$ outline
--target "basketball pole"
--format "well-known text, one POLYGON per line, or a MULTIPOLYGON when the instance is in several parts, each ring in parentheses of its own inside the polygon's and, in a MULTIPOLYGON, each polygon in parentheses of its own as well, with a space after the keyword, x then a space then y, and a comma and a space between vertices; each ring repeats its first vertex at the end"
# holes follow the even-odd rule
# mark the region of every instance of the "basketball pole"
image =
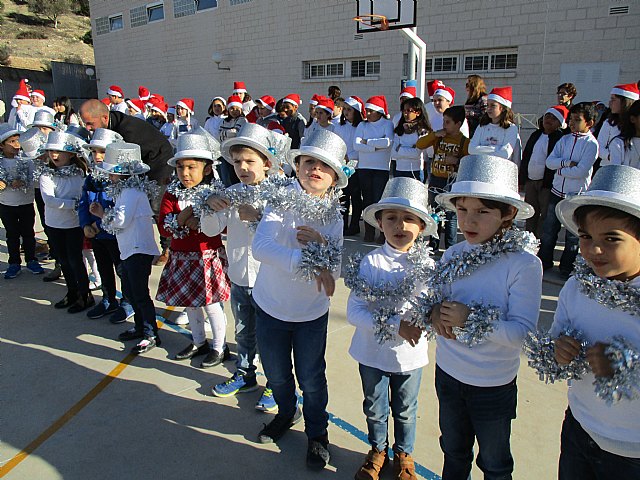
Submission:
MULTIPOLYGON (((426 44, 417 34, 412 28, 402 28, 401 31, 404 36, 412 43, 417 51, 418 58, 417 77, 417 96, 426 102, 425 92, 426 94, 426 44)), ((408 59, 411 65, 413 63, 412 59, 408 59)), ((408 71, 412 71, 410 67, 408 71)))

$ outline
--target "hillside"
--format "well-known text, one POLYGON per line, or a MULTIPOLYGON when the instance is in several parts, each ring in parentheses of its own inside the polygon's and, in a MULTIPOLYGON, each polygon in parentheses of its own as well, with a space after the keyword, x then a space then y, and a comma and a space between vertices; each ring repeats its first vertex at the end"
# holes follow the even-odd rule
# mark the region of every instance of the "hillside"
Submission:
POLYGON ((39 70, 46 70, 50 61, 70 61, 76 63, 94 64, 93 47, 82 42, 81 38, 91 27, 90 18, 73 14, 60 16, 57 29, 42 21, 29 11, 26 4, 9 0, 0 0, 4 5, 4 9, 0 14, 0 47, 7 45, 11 52, 11 67, 39 70), (17 35, 25 35, 44 38, 32 38, 18 39, 17 35))

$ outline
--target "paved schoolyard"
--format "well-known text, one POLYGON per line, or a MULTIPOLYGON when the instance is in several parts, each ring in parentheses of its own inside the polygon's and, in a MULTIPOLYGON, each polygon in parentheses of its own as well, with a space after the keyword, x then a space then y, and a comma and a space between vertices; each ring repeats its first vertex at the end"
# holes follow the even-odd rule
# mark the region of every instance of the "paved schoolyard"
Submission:
MULTIPOLYGON (((323 473, 307 472, 305 465, 306 440, 300 423, 276 445, 261 445, 254 442, 259 429, 273 417, 253 409, 259 391, 228 399, 217 399, 210 394, 211 386, 228 377, 234 366, 231 361, 207 371, 197 368, 198 358, 191 363, 173 361, 171 356, 188 344, 188 330, 166 324, 161 328, 163 346, 141 357, 130 356, 126 346, 115 339, 125 325, 111 325, 106 319, 90 320, 82 314, 72 315, 55 310, 51 305, 64 296, 64 283, 44 283, 27 272, 10 282, 0 278, 0 309, 2 420, 0 452, 0 479, 145 479, 184 478, 217 479, 228 478, 263 479, 352 478, 368 449, 357 365, 347 353, 353 329, 344 318, 348 291, 340 280, 331 307, 327 352, 332 463, 323 473)), ((516 464, 515 479, 546 479, 555 477, 559 452, 559 433, 566 401, 566 386, 541 384, 524 359, 518 379, 519 392, 518 417, 513 424, 512 446, 516 464)), ((422 478, 437 478, 443 464, 438 442, 437 404, 433 363, 425 368, 421 390, 415 457, 422 478)), ((559 290, 558 284, 545 281, 540 324, 548 328, 559 290)), ((350 237, 345 242, 348 252, 372 248, 350 237)), ((3 239, 0 243, 0 271, 7 268, 6 246, 3 239)), ((233 321, 227 305, 229 344, 234 351, 233 321)), ((157 303, 158 316, 170 319, 177 314, 157 303)), ((161 269, 154 266, 151 287, 154 295, 161 269)), ((432 363, 435 349, 433 343, 429 352, 432 363)), ((482 476, 474 467, 474 479, 482 476)))

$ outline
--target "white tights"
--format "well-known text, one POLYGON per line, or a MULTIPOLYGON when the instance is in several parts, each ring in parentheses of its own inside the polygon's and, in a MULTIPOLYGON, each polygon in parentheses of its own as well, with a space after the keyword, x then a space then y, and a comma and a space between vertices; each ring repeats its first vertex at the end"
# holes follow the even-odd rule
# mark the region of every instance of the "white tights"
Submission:
POLYGON ((216 303, 201 307, 187 307, 186 310, 190 326, 193 339, 193 343, 197 346, 201 346, 206 343, 205 324, 204 314, 206 313, 209 322, 211 326, 213 339, 212 346, 217 352, 222 353, 225 345, 225 339, 227 319, 221 303, 216 303))

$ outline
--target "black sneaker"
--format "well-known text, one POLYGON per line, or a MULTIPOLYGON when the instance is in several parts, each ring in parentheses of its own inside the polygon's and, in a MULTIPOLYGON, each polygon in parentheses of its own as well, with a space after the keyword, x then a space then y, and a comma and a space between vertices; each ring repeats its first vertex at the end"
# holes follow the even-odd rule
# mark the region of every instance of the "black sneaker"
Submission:
POLYGON ((98 319, 110 314, 114 313, 119 307, 118 302, 110 302, 106 299, 103 298, 101 302, 87 312, 87 317, 91 319, 98 319))
POLYGON ((269 424, 263 424, 264 428, 259 433, 258 438, 258 442, 263 444, 276 442, 294 425, 302 420, 302 411, 299 405, 297 406, 296 411, 293 416, 285 416, 279 412, 269 424))
POLYGON ((133 327, 119 334, 118 339, 121 341, 126 341, 133 340, 142 339, 144 336, 142 332, 136 330, 135 327, 133 327))
POLYGON ((203 360, 201 364, 201 368, 208 368, 213 367, 219 365, 230 358, 230 353, 228 345, 225 345, 222 353, 219 352, 213 349, 209 352, 203 360))
POLYGON ((161 344, 160 340, 156 337, 144 337, 138 344, 131 349, 131 352, 135 354, 142 354, 148 352, 157 346, 161 344))
POLYGON ((323 470, 330 461, 330 453, 328 449, 329 442, 327 433, 325 435, 308 440, 308 445, 306 461, 308 468, 315 470, 323 470))

